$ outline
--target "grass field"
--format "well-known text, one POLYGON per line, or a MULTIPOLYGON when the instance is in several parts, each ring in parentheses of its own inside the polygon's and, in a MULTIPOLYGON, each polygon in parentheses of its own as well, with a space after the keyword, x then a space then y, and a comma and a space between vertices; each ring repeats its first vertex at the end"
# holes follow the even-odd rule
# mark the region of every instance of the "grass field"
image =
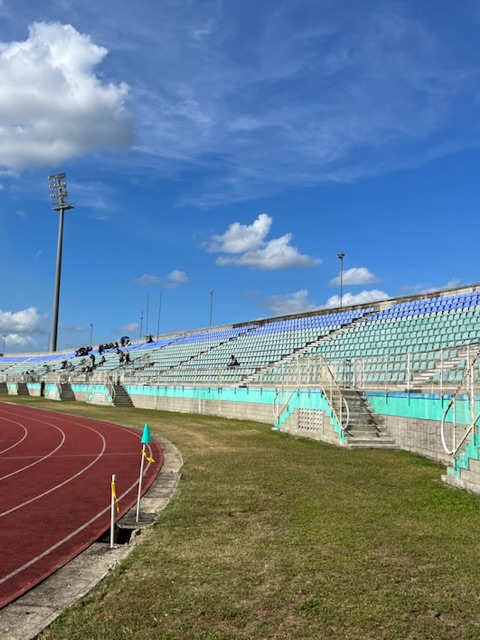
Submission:
POLYGON ((266 424, 151 411, 97 407, 79 403, 58 403, 23 397, 17 401, 141 427, 148 421, 153 431, 171 440, 181 451, 185 461, 183 478, 173 499, 149 535, 132 552, 127 560, 76 606, 66 612, 41 635, 42 640, 199 639, 420 639, 478 639, 480 635, 480 609, 478 598, 480 579, 480 498, 442 485, 440 476, 444 468, 400 451, 351 451, 274 432, 266 424))

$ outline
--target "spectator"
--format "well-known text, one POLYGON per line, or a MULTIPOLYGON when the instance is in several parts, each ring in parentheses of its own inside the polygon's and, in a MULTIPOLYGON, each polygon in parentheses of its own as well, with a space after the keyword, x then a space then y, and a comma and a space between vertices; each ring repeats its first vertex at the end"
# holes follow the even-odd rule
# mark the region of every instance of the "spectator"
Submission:
POLYGON ((229 362, 227 366, 231 367, 234 366, 239 366, 239 363, 236 357, 232 354, 229 362))

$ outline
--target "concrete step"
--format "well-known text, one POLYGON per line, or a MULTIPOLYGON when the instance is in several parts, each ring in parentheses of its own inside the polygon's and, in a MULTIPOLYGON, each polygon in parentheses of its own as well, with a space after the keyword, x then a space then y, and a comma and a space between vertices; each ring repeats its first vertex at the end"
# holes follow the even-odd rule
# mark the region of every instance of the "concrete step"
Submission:
POLYGON ((115 396, 113 402, 114 406, 127 407, 134 407, 133 403, 129 395, 126 391, 122 385, 114 385, 115 392, 115 396))
POLYGON ((357 438, 349 436, 347 438, 347 446, 350 448, 370 448, 393 449, 399 449, 399 447, 393 439, 387 437, 367 438, 357 438))

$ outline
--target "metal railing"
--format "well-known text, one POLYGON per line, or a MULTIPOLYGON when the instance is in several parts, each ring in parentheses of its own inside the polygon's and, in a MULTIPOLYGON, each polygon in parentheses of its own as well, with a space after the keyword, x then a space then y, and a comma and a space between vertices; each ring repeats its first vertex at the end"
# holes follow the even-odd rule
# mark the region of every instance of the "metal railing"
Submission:
MULTIPOLYGON (((477 427, 477 423, 480 418, 480 412, 476 413, 476 389, 480 387, 479 375, 479 371, 475 369, 480 362, 480 350, 471 358, 468 351, 468 365, 461 381, 458 385, 451 397, 449 402, 443 414, 440 428, 442 445, 446 453, 455 457, 458 453, 472 432, 476 433, 477 427), (457 402, 459 399, 468 403, 470 415, 470 424, 463 435, 457 443, 457 402), (446 428, 447 420, 451 410, 452 414, 451 423, 451 447, 447 443, 446 428)), ((465 428, 464 423, 462 428, 465 428)))
POLYGON ((283 379, 276 397, 277 406, 282 393, 293 390, 280 414, 286 409, 291 398, 300 388, 316 388, 322 391, 334 415, 341 430, 345 431, 349 426, 350 413, 347 401, 339 385, 331 368, 321 354, 293 358, 283 365, 283 379))

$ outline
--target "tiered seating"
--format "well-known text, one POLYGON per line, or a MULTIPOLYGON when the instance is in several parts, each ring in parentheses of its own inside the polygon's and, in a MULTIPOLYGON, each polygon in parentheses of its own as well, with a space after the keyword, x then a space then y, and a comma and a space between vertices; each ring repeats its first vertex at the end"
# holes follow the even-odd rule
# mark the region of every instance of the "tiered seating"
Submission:
MULTIPOLYGON (((215 330, 205 332, 195 333, 186 336, 182 336, 158 349, 152 350, 145 365, 140 370, 125 369, 127 379, 140 383, 158 382, 162 384, 168 382, 176 382, 181 378, 177 378, 175 371, 185 363, 191 361, 196 363, 202 354, 206 354, 224 344, 227 345, 241 334, 249 330, 249 326, 215 330)), ((194 366, 200 376, 204 365, 194 366)), ((185 383, 192 382, 187 376, 185 383)))
POLYGON ((0 358, 0 373, 5 373, 13 368, 17 364, 23 362, 27 358, 24 356, 4 356, 0 358))
MULTIPOLYGON (((101 372, 119 374, 131 384, 187 385, 236 384, 256 384, 278 385, 291 373, 292 362, 296 357, 323 355, 341 383, 367 387, 394 385, 438 384, 453 385, 460 383, 472 354, 467 350, 480 343, 480 292, 474 291, 469 293, 439 294, 402 301, 385 301, 362 307, 318 311, 300 316, 258 321, 253 323, 161 337, 150 343, 135 343, 121 349, 130 355, 130 365, 121 365, 115 348, 105 352, 105 363, 99 367, 101 357, 95 348, 96 366, 93 380, 100 381, 101 372), (232 353, 239 360, 239 366, 227 367, 232 353)), ((88 356, 77 357, 71 352, 42 355, 0 357, 0 370, 7 378, 24 375, 27 371, 44 378, 46 373, 68 375, 74 381, 82 379, 81 371, 90 361, 88 356), (68 360, 68 372, 61 367, 64 360, 68 360)))
MULTIPOLYGON (((414 379, 417 374, 434 369, 439 366, 440 362, 457 357, 459 348, 465 345, 480 342, 480 295, 476 293, 460 296, 446 296, 395 304, 388 308, 366 317, 362 322, 351 326, 317 347, 317 351, 329 360, 362 360, 362 383, 382 384, 387 382, 402 384, 414 379)), ((462 367, 458 365, 456 375, 450 375, 448 379, 453 381, 459 378, 462 367)))
POLYGON ((271 363, 277 362, 334 331, 374 310, 369 308, 329 313, 325 313, 304 317, 259 323, 256 327, 252 326, 235 340, 226 344, 222 344, 206 353, 163 374, 158 381, 179 384, 183 381, 188 383, 231 384, 243 381, 271 363), (227 367, 231 354, 235 355, 240 364, 234 367, 227 367))

